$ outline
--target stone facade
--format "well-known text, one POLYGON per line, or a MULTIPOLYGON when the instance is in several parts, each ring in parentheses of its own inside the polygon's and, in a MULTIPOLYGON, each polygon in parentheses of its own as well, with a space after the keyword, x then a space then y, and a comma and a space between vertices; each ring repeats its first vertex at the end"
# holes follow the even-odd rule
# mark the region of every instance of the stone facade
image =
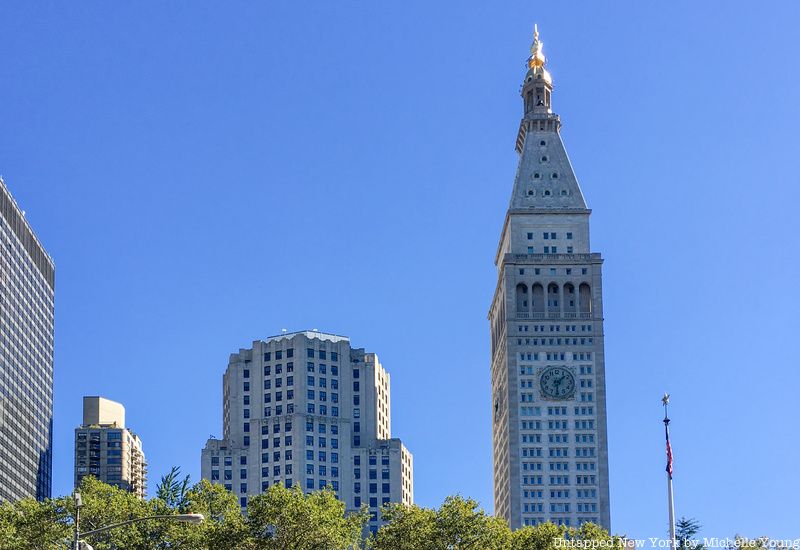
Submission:
POLYGON ((52 476, 52 412, 54 353, 54 264, 0 178, 0 502, 32 497, 42 500, 51 496, 52 476))
POLYGON ((509 208, 506 215, 496 256, 498 280, 489 315, 490 324, 495 512, 514 528, 546 522, 575 526, 588 521, 610 528, 608 476, 601 255, 590 251, 588 209, 560 135, 560 118, 551 111, 552 85, 537 31, 521 92, 524 110, 516 144, 520 158, 509 208))
POLYGON ((313 331, 303 331, 273 336, 231 355, 223 380, 223 439, 209 439, 201 454, 201 477, 222 485, 239 495, 241 506, 246 506, 248 497, 265 491, 273 484, 298 485, 308 492, 330 486, 351 511, 367 504, 372 514, 369 529, 376 530, 381 521, 379 508, 386 502, 413 503, 413 459, 400 440, 391 438, 390 378, 375 354, 351 347, 347 337, 313 331))
POLYGON ((97 396, 88 396, 83 398, 83 424, 75 430, 75 462, 74 481, 76 487, 84 476, 90 475, 104 482, 131 492, 143 499, 146 495, 147 469, 141 438, 125 426, 125 410, 122 404, 97 396))

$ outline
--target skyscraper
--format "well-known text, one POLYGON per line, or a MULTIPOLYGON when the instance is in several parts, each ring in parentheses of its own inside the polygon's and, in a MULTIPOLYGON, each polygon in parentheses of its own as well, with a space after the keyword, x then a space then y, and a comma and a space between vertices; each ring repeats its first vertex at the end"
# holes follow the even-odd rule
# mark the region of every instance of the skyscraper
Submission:
POLYGON ((35 497, 40 500, 51 496, 52 444, 52 411, 54 339, 54 265, 6 187, 5 182, 0 179, 0 501, 12 501, 27 497, 35 497))
POLYGON ((131 492, 140 498, 146 497, 146 483, 147 471, 141 438, 125 426, 125 410, 122 404, 97 396, 84 396, 83 401, 83 421, 81 426, 75 429, 75 466, 74 479, 76 488, 84 476, 91 475, 104 482, 131 492))
POLYGON ((201 476, 238 494, 241 506, 246 506, 248 497, 265 491, 273 484, 299 485, 308 492, 330 486, 351 511, 367 504, 372 515, 368 528, 375 531, 381 522, 379 507, 388 502, 411 504, 413 500, 413 457, 398 438, 391 438, 390 378, 375 354, 351 347, 347 337, 313 331, 302 331, 269 337, 231 355, 223 380, 223 439, 208 439, 201 455, 201 476))
POLYGON ((608 480, 601 254, 589 251, 589 212, 561 139, 559 118, 551 109, 553 87, 537 29, 521 90, 524 112, 515 144, 520 161, 495 260, 499 278, 488 317, 490 322, 495 512, 516 528, 548 521, 573 526, 589 521, 610 527, 608 480))

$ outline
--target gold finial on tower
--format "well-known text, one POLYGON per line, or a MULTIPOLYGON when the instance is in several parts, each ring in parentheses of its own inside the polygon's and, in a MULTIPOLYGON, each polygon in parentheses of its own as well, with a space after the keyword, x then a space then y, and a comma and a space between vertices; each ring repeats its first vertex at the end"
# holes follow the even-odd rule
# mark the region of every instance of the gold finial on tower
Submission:
POLYGON ((534 24, 534 39, 531 48, 531 55, 528 61, 529 68, 532 69, 539 67, 543 67, 546 61, 545 57, 542 50, 543 44, 539 39, 538 25, 534 24))

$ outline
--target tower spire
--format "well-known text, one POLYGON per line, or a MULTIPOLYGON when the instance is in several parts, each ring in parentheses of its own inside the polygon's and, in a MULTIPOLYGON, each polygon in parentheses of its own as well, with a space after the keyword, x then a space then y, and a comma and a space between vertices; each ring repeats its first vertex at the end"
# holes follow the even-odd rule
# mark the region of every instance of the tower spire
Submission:
POLYGON ((534 24, 534 38, 531 47, 531 55, 528 60, 529 69, 543 68, 546 62, 546 58, 543 53, 543 44, 539 39, 539 35, 538 24, 534 24))

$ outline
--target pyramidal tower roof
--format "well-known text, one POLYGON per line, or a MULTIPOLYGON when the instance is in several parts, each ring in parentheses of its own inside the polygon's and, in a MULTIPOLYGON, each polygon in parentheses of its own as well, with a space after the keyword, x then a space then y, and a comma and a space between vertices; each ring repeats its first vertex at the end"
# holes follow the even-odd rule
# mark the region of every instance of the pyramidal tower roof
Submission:
POLYGON ((553 79, 546 67, 546 59, 543 52, 543 44, 539 38, 538 27, 535 27, 531 54, 527 61, 528 70, 524 78, 521 89, 524 111, 516 142, 516 149, 520 157, 509 209, 511 213, 520 210, 528 211, 541 209, 548 212, 569 211, 587 211, 587 206, 560 135, 560 117, 552 112, 553 79))

